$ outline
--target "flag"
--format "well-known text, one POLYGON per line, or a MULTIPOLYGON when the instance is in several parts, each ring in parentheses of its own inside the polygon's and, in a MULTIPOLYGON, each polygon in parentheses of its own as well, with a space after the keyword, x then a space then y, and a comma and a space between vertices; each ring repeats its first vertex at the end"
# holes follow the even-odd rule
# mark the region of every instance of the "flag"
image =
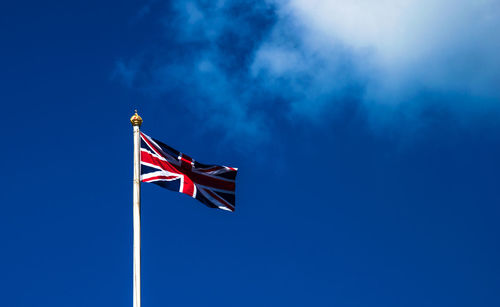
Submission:
POLYGON ((203 164, 157 140, 150 137, 141 132, 141 181, 154 183, 164 188, 186 194, 198 200, 209 207, 232 211, 235 209, 235 180, 237 172, 237 168, 223 166, 203 164))

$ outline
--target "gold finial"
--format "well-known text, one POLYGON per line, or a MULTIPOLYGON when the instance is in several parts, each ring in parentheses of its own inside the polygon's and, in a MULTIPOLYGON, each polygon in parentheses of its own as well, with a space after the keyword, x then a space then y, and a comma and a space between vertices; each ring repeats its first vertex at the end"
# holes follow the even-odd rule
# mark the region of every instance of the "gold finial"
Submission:
POLYGON ((137 110, 135 110, 135 114, 130 118, 130 120, 133 126, 141 126, 141 125, 143 121, 141 117, 137 114, 137 110))

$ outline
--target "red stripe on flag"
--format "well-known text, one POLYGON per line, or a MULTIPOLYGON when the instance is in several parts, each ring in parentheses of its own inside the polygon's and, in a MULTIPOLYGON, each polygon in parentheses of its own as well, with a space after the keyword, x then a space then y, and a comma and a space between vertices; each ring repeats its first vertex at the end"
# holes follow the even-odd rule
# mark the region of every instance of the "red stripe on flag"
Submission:
POLYGON ((192 197, 194 197, 195 190, 195 186, 193 182, 188 176, 184 175, 183 178, 184 180, 182 190, 181 192, 186 194, 192 197))
POLYGON ((141 152, 141 162, 152 164, 161 168, 164 170, 174 173, 179 173, 178 169, 173 165, 168 162, 158 158, 148 152, 142 151, 141 152))
POLYGON ((187 170, 191 170, 192 168, 192 158, 186 155, 181 153, 180 159, 181 161, 181 168, 187 170))
POLYGON ((159 180, 163 179, 167 180, 179 178, 178 176, 153 176, 155 177, 146 178, 141 181, 144 182, 149 182, 155 180, 159 180))
POLYGON ((223 190, 234 191, 235 189, 235 183, 233 182, 220 179, 207 176, 203 174, 195 173, 196 172, 189 171, 187 175, 195 182, 205 186, 223 190))
POLYGON ((141 162, 152 164, 159 167, 164 170, 167 171, 178 174, 183 177, 182 191, 178 191, 188 195, 194 198, 195 189, 193 180, 184 172, 178 169, 173 165, 168 162, 164 161, 145 151, 141 151, 141 162))
POLYGON ((218 189, 231 191, 235 191, 235 183, 233 182, 211 177, 206 175, 197 173, 190 170, 180 169, 176 166, 166 161, 160 159, 154 156, 148 152, 141 151, 141 162, 149 163, 158 166, 163 169, 171 172, 176 173, 183 174, 190 178, 190 182, 198 183, 205 186, 218 189))

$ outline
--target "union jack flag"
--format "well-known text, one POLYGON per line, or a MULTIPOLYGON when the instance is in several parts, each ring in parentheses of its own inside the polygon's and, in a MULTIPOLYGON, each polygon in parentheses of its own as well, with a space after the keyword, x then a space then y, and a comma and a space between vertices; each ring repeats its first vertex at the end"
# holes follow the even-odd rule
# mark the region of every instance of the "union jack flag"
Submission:
POLYGON ((180 192, 188 195, 200 201, 209 207, 232 211, 235 209, 235 180, 237 172, 237 168, 223 166, 203 164, 157 140, 150 137, 141 132, 141 182, 151 182, 167 189, 180 192))

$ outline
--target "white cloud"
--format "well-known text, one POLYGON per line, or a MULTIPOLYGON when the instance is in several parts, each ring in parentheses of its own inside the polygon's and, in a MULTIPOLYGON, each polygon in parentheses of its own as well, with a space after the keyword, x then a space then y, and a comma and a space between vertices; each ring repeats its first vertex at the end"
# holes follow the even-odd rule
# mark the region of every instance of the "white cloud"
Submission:
MULTIPOLYGON (((146 89, 167 92, 176 87, 184 90, 198 109, 212 115, 206 123, 240 128, 230 130, 235 134, 266 130, 266 125, 276 113, 270 110, 278 108, 292 117, 300 116, 318 121, 326 109, 340 101, 351 101, 362 104, 369 118, 386 119, 404 113, 418 121, 419 106, 439 103, 455 109, 470 109, 480 104, 483 109, 498 107, 500 98, 500 36, 496 33, 500 27, 500 0, 316 0, 214 1, 188 0, 174 2, 175 12, 165 24, 168 32, 167 38, 175 50, 185 49, 185 53, 171 54, 171 50, 156 50, 154 64, 146 75, 152 77, 146 89), (434 96, 432 102, 426 101, 425 94, 434 96), (261 100, 271 105, 263 108, 261 100), (395 112, 401 108, 405 108, 405 112, 395 112)), ((142 69, 136 58, 126 63, 121 63, 117 70, 129 84, 134 84, 134 73, 142 69)))
MULTIPOLYGON (((427 90, 467 92, 480 97, 491 96, 498 98, 499 94, 496 84, 500 78, 500 61, 497 55, 500 50, 500 36, 496 33, 500 27, 500 2, 495 0, 470 1, 466 0, 356 0, 291 0, 277 2, 280 8, 281 19, 292 19, 303 27, 301 35, 302 49, 315 50, 327 61, 339 44, 351 49, 353 54, 364 55, 366 61, 357 65, 368 67, 368 71, 364 72, 366 77, 375 79, 366 91, 376 96, 366 98, 376 101, 383 99, 377 95, 395 96, 397 100, 404 100, 402 93, 415 91, 419 86, 427 90)), ((278 27, 287 25, 278 22, 278 27)))

